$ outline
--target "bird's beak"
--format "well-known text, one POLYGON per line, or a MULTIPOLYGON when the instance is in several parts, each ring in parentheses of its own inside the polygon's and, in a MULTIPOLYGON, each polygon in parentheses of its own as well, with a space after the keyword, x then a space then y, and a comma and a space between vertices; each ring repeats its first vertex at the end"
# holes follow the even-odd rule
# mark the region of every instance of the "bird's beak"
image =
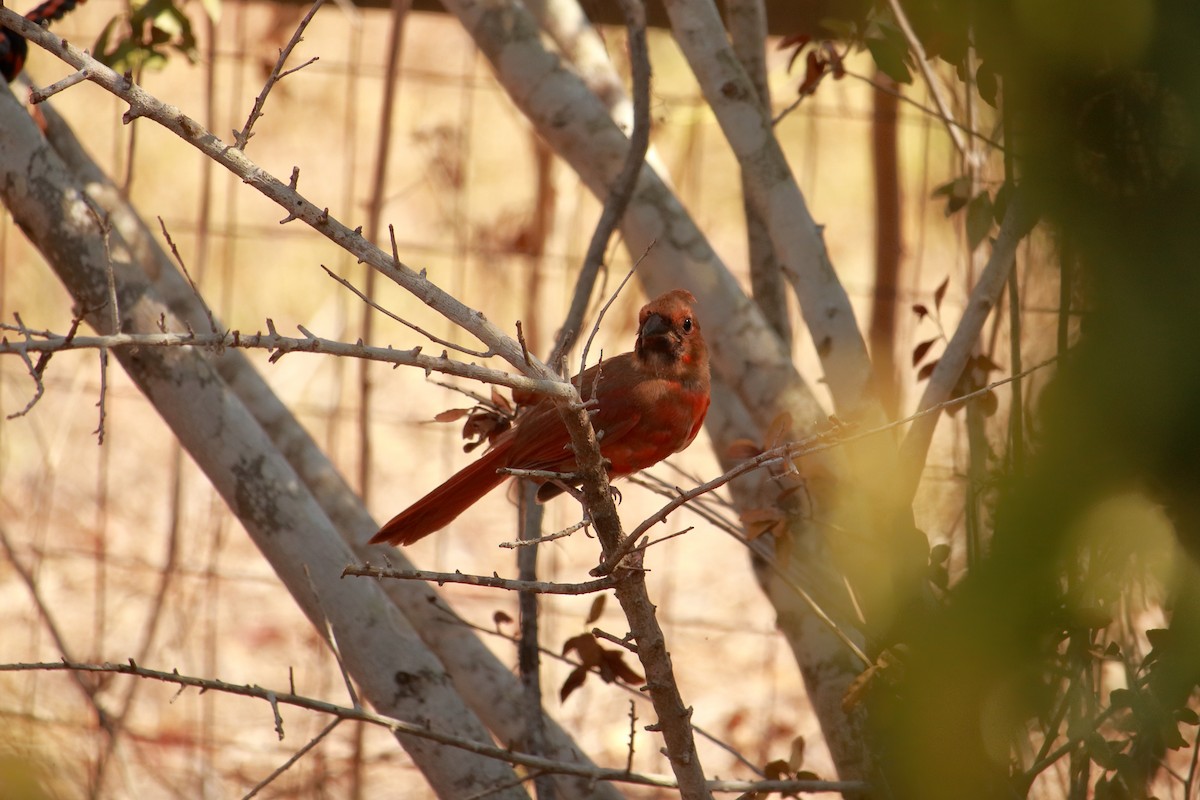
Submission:
POLYGON ((665 318, 658 314, 654 313, 649 315, 642 324, 640 331, 642 338, 650 338, 658 336, 665 336, 671 332, 670 326, 665 318))

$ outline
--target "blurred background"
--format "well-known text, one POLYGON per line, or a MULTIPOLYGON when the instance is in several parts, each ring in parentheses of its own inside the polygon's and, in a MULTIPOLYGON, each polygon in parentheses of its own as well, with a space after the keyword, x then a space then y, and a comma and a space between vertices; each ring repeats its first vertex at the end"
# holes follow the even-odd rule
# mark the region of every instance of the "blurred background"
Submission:
MULTIPOLYGON (((347 703, 336 663, 230 514, 119 369, 108 371, 103 443, 98 440, 100 369, 95 352, 57 354, 45 377, 46 395, 22 417, 35 388, 19 359, 0 359, 0 502, 0 662, 137 660, 143 666, 278 688, 347 703)), ((246 155, 277 177, 300 168, 300 190, 352 227, 379 215, 374 237, 386 249, 391 225, 400 258, 511 332, 519 319, 532 350, 546 353, 566 306, 600 207, 575 176, 548 152, 496 83, 470 38, 453 17, 414 10, 405 17, 395 84, 386 84, 390 12, 328 3, 308 29, 292 63, 320 59, 274 87, 246 155), (388 167, 378 168, 385 93, 395 91, 388 167)), ((774 38, 767 49, 778 135, 861 321, 885 303, 897 320, 891 337, 897 417, 911 412, 922 389, 914 347, 952 332, 983 255, 966 214, 948 215, 946 186, 963 175, 962 161, 921 82, 906 86, 895 109, 900 269, 896 285, 879 292, 875 271, 876 204, 872 133, 880 75, 866 52, 846 59, 847 75, 794 105, 806 74, 774 38)), ((267 705, 115 677, 0 673, 0 755, 37 772, 52 797, 240 796, 293 755, 327 720, 284 708, 286 739, 278 740, 267 705), (125 713, 116 739, 97 725, 97 710, 75 681, 97 681, 106 713, 125 713)), ((324 274, 319 264, 364 287, 367 269, 299 223, 279 225, 280 210, 153 123, 121 124, 122 105, 98 87, 84 83, 51 101, 149 221, 161 218, 198 288, 224 325, 247 332, 265 330, 268 317, 285 336, 301 325, 319 336, 351 341, 363 336, 363 305, 324 274)), ((649 579, 686 702, 695 707, 695 723, 758 765, 787 756, 797 735, 808 741, 804 767, 826 778, 834 775, 791 654, 754 579, 744 546, 684 509, 661 530, 695 529, 658 547, 649 579)), ((370 403, 363 405, 363 369, 349 360, 293 354, 274 364, 251 352, 269 381, 385 521, 466 462, 458 425, 433 423, 436 414, 474 401, 414 371, 369 364, 370 403)), ((196 37, 195 63, 180 54, 139 70, 139 83, 224 137, 240 127, 304 6, 225 1, 215 22, 196 3, 185 7, 196 37)), ((734 158, 669 34, 651 30, 653 143, 684 203, 721 256, 748 286, 741 191, 734 158)), ((425 798, 429 790, 387 733, 345 725, 263 791, 264 796, 425 798)), ((974 498, 968 426, 960 415, 940 424, 913 512, 931 544, 951 543, 950 577, 965 569, 964 531, 974 498)), ((496 544, 517 537, 512 493, 501 490, 410 553, 424 569, 514 575, 513 556, 496 544)), ((546 706, 600 764, 624 764, 632 693, 592 680, 561 703, 557 692, 572 667, 545 657, 546 706)), ((1040 364, 1078 334, 1076 317, 1062 318, 1056 244, 1040 233, 1022 245, 1017 264, 1024 364, 1040 364)), ((73 316, 70 298, 14 225, 0 225, 0 319, 65 333, 73 316)), ((513 596, 493 590, 448 585, 444 593, 464 623, 479 627, 501 658, 515 665, 513 596)), ((596 560, 597 544, 577 534, 542 548, 542 578, 576 582, 596 560)), ((584 628, 591 598, 545 597, 542 640, 552 651, 584 628)), ((610 355, 629 350, 642 297, 631 285, 609 312, 594 344, 610 355)), ((53 28, 77 45, 90 45, 124 4, 91 0, 53 28)), ((691 485, 720 473, 704 436, 689 451, 652 472, 672 485, 691 485)), ((441 337, 456 338, 448 323, 393 286, 377 286, 379 304, 441 337)), ((1159 541, 1159 558, 1175 557, 1168 524, 1137 495, 1120 509, 1159 541)), ((982 146, 971 192, 997 192, 1004 177, 1001 153, 982 146)), ((1003 311, 985 327, 981 348, 996 364, 1009 364, 1009 324, 1003 311)), ((376 316, 367 343, 404 349, 423 342, 410 329, 376 316)), ((753 776, 729 751, 702 739, 700 753, 711 775, 753 776)), ((956 112, 996 139, 999 122, 967 93, 949 98, 956 112)), ((627 524, 662 505, 650 491, 626 485, 621 512, 627 524)), ((65 67, 33 47, 26 72, 42 86, 66 75, 65 67)), ((996 414, 979 423, 988 442, 1005 440, 1010 394, 999 389, 996 414)), ((821 372, 808 335, 797 325, 796 365, 814 384, 821 372)), ((666 773, 667 764, 643 735, 633 764, 638 769, 666 773)), ((615 247, 604 278, 607 296, 629 268, 628 253, 615 247)), ((548 506, 547 530, 574 523, 578 509, 561 499, 548 506)), ((622 75, 627 71, 622 29, 604 28, 605 45, 622 75)), ((1023 401, 1032 409, 1049 374, 1028 376, 1023 401)), ((1163 627, 1162 611, 1149 601, 1136 627, 1163 627)), ((621 637, 625 624, 614 606, 597 624, 621 637)), ((1043 777, 1049 797, 1063 774, 1043 777)), ((630 797, 671 796, 631 788, 630 797)))

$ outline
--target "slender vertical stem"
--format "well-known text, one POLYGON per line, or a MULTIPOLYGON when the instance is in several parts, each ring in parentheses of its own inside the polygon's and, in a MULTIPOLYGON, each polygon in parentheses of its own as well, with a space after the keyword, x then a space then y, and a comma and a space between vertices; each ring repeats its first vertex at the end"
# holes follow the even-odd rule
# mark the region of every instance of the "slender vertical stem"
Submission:
MULTIPOLYGON (((518 667, 524 693, 525 737, 522 748, 533 755, 542 755, 544 750, 544 731, 541 696, 539 628, 538 615, 539 608, 538 593, 531 591, 518 592, 519 622, 518 667)), ((522 481, 519 489, 520 497, 519 511, 521 540, 536 540, 541 534, 544 508, 536 502, 537 485, 531 481, 522 481)), ((537 565, 538 545, 532 544, 517 549, 518 576, 521 581, 537 581, 537 565)), ((549 774, 540 774, 533 780, 538 800, 553 800, 556 796, 554 782, 549 774)))

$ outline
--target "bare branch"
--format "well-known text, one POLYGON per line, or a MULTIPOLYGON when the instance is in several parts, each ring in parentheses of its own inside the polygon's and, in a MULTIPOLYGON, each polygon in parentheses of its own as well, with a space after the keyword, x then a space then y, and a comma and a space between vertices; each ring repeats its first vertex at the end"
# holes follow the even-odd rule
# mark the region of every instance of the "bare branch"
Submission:
POLYGON ((480 358, 490 358, 496 355, 494 351, 479 351, 464 347, 439 337, 408 321, 381 306, 347 280, 338 275, 323 264, 319 264, 321 268, 327 275, 354 294, 367 305, 436 343, 465 354, 480 358))
POLYGON ((631 63, 633 99, 633 127, 624 165, 604 200, 603 210, 592 237, 580 272, 578 276, 572 301, 549 362, 553 365, 572 345, 579 332, 595 282, 611 237, 624 214, 632 196, 649 147, 650 123, 650 82, 651 72, 646 35, 645 11, 640 0, 620 0, 620 5, 625 16, 628 33, 628 50, 631 63))
POLYGON ((240 151, 244 151, 249 139, 253 136, 252 127, 262 115, 267 96, 277 82, 284 77, 318 60, 316 57, 293 69, 283 71, 283 67, 292 51, 303 39, 303 32, 324 2, 324 0, 316 0, 305 17, 301 20, 288 43, 280 50, 278 60, 255 101, 246 122, 241 131, 235 131, 235 148, 240 151))
POLYGON ((1018 245, 1036 224, 1037 214, 1030 206, 1030 199, 1022 192, 1016 192, 1010 202, 995 241, 991 255, 972 292, 960 321, 930 377, 916 414, 909 418, 919 420, 909 431, 901 447, 901 478, 905 483, 902 496, 910 498, 915 494, 938 417, 936 412, 945 405, 966 366, 984 323, 997 303, 1011 271, 1018 245))
POLYGON ((376 567, 368 563, 362 565, 350 565, 343 569, 342 576, 355 576, 382 579, 417 580, 432 582, 440 586, 449 583, 453 583, 517 591, 527 591, 543 594, 580 595, 604 591, 614 587, 623 577, 619 575, 612 575, 588 582, 570 584, 566 583, 505 579, 496 575, 488 576, 467 574, 457 571, 451 573, 420 570, 404 570, 376 567))
POLYGON ((972 158, 972 151, 969 147, 962 132, 963 126, 955 122, 944 94, 945 90, 939 78, 930 64, 923 46, 916 34, 898 0, 888 0, 888 4, 894 15, 898 25, 912 50, 938 111, 937 116, 946 123, 946 129, 957 151, 965 158, 972 158))
POLYGON ((514 549, 532 546, 548 542, 567 537, 579 530, 585 528, 590 524, 588 520, 584 519, 559 531, 553 533, 540 536, 535 539, 523 539, 514 541, 502 542, 497 546, 508 549, 514 549))
POLYGON ((309 752, 340 724, 344 720, 334 719, 280 766, 257 784, 244 796, 245 800, 256 796, 260 791, 271 783, 309 752))
POLYGON ((90 79, 130 105, 125 121, 146 116, 171 131, 286 210, 289 218, 301 220, 363 262, 378 270, 455 324, 477 337, 496 353, 524 374, 547 381, 554 380, 554 374, 535 358, 527 365, 517 342, 486 320, 483 314, 470 308, 426 278, 425 274, 396 262, 375 245, 363 238, 360 231, 351 229, 311 202, 252 162, 237 148, 226 144, 191 117, 152 96, 131 80, 119 75, 84 52, 6 8, 0 8, 0 25, 14 31, 77 69, 87 69, 90 79))
POLYGON ((90 78, 87 68, 75 72, 49 86, 32 90, 28 101, 32 104, 38 104, 61 92, 90 78))
POLYGON ((213 313, 199 290, 167 229, 166 225, 160 215, 158 219, 162 233, 169 247, 171 253, 192 290, 195 298, 204 310, 209 323, 210 330, 213 334, 217 334, 219 330, 213 313))
MULTIPOLYGON (((342 720, 355 720, 380 726, 392 731, 428 740, 501 761, 558 774, 576 775, 598 781, 609 781, 666 788, 678 788, 677 780, 669 776, 628 772, 624 769, 602 768, 532 756, 486 743, 440 733, 430 725, 416 724, 359 709, 347 707, 288 692, 273 692, 258 686, 230 684, 216 679, 208 679, 144 668, 134 662, 127 664, 64 662, 18 663, 0 664, 0 672, 37 671, 48 672, 59 671, 103 673, 130 675, 185 687, 267 700, 272 696, 280 703, 334 716, 342 720)), ((715 780, 707 783, 710 791, 727 793, 764 792, 861 792, 867 788, 864 783, 856 781, 785 780, 781 781, 739 781, 715 780)))
POLYGON ((145 334, 122 333, 104 336, 62 336, 48 332, 37 332, 47 338, 15 342, 0 339, 0 354, 42 352, 52 353, 68 350, 126 347, 179 347, 265 349, 273 353, 272 362, 291 352, 320 353, 365 359, 398 365, 419 367, 427 372, 437 372, 510 387, 552 396, 570 396, 574 390, 566 384, 555 380, 538 380, 477 365, 452 360, 445 354, 437 357, 422 355, 420 346, 406 351, 336 341, 310 335, 300 338, 283 336, 274 331, 274 323, 267 319, 268 333, 244 334, 235 330, 220 334, 171 333, 145 334))

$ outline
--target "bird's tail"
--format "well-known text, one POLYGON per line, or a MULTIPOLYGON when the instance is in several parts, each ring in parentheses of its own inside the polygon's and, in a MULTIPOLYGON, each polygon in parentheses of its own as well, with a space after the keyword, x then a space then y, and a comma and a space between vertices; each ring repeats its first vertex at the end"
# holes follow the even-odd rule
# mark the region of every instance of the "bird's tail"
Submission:
POLYGON ((477 501, 505 480, 508 476, 496 470, 504 466, 508 448, 506 443, 489 451, 476 461, 455 474, 424 497, 386 523, 369 542, 373 544, 384 543, 395 545, 408 545, 446 526, 477 501))

